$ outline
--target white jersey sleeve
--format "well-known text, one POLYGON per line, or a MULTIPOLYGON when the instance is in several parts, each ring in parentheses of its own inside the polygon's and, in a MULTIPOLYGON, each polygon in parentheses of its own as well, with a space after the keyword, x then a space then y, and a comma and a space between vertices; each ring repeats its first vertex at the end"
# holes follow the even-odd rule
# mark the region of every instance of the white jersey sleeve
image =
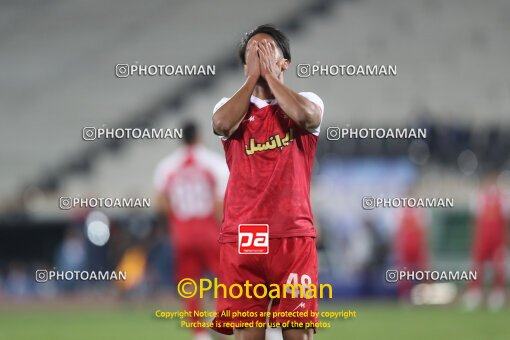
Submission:
POLYGON ((214 106, 213 113, 213 114, 222 106, 230 99, 226 97, 224 97, 214 106))
MULTIPOLYGON (((215 112, 229 100, 229 98, 225 97, 224 97, 214 106, 213 111, 213 116, 215 112)), ((214 134, 218 136, 221 139, 226 140, 227 138, 216 133, 216 130, 215 132, 213 127, 213 130, 214 134)), ((212 125, 212 120, 211 122, 211 127, 212 125)))

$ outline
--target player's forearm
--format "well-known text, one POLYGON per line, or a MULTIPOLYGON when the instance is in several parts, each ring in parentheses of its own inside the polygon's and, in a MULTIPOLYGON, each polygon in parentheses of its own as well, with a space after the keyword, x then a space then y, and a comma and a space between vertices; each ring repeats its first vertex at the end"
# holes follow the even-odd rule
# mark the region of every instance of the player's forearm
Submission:
POLYGON ((321 117, 320 114, 320 108, 315 104, 300 95, 289 88, 282 82, 274 76, 267 76, 266 80, 273 94, 277 100, 279 105, 282 109, 292 120, 303 128, 309 130, 319 126, 321 117))
POLYGON ((245 82, 239 90, 223 105, 213 114, 212 122, 214 131, 218 134, 229 138, 237 129, 249 107, 250 98, 255 88, 258 79, 249 75, 245 82))

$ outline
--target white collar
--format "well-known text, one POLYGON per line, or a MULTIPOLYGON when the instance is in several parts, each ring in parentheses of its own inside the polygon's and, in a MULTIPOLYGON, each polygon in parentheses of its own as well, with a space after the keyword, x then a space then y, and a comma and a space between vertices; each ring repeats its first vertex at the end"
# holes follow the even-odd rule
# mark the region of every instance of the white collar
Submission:
POLYGON ((259 109, 269 105, 273 105, 277 103, 277 100, 275 99, 266 99, 268 100, 261 99, 252 95, 250 99, 251 103, 252 103, 259 108, 259 109))

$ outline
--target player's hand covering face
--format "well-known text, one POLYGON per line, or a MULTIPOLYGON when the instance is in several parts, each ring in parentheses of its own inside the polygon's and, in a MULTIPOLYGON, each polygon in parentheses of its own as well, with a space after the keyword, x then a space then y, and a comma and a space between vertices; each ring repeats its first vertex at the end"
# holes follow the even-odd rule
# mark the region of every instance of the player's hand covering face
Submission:
POLYGON ((252 76, 257 78, 260 77, 260 64, 258 52, 259 52, 258 42, 252 39, 249 43, 246 49, 246 69, 245 67, 246 76, 252 76))
POLYGON ((258 53, 260 61, 260 75, 265 79, 267 75, 272 75, 278 79, 280 75, 287 67, 287 62, 281 55, 279 51, 276 46, 275 42, 264 39, 258 43, 258 53))

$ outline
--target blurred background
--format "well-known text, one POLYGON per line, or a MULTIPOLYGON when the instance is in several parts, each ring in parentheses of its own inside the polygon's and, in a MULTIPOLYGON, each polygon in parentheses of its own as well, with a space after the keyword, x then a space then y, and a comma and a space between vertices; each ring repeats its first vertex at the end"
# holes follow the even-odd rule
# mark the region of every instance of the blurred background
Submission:
POLYGON ((510 201, 510 2, 503 0, 368 0, 196 1, 41 1, 0 1, 0 145, 2 157, 0 175, 0 339, 43 338, 104 338, 116 335, 125 339, 148 337, 191 338, 191 332, 180 328, 178 322, 154 319, 155 309, 176 310, 181 308, 175 289, 174 251, 166 220, 158 214, 153 179, 157 163, 180 148, 180 140, 82 140, 83 127, 177 128, 192 118, 200 127, 202 144, 224 158, 221 143, 211 130, 211 117, 214 104, 237 91, 244 79, 236 48, 242 34, 263 23, 272 23, 289 35, 293 62, 284 79, 293 90, 315 92, 324 100, 325 108, 312 182, 312 203, 319 232, 320 281, 333 284, 335 299, 321 304, 327 310, 357 309, 357 319, 334 322, 332 328, 320 330, 316 338, 352 337, 358 339, 380 338, 383 329, 391 329, 391 339, 425 338, 504 339, 508 334, 509 310, 501 292, 506 292, 510 270, 507 246, 485 273, 477 289, 486 288, 482 299, 468 295, 466 281, 405 287, 385 282, 385 271, 401 266, 442 270, 471 270, 475 265, 474 248, 484 219, 499 218, 506 228, 510 201), (380 64, 397 66, 397 77, 330 76, 297 77, 295 65, 302 64, 380 64), (216 66, 215 76, 115 76, 115 64, 207 64, 216 66), (366 128, 426 128, 428 138, 403 140, 357 139, 326 140, 326 129, 331 126, 366 128), (454 208, 419 209, 413 212, 397 209, 362 210, 362 196, 454 198, 454 208), (127 282, 35 282, 35 270, 56 268, 60 270, 128 270, 127 282), (60 197, 152 197, 151 209, 58 209, 60 197), (408 244, 420 254, 405 256, 408 244), (496 199, 487 204, 486 194, 496 199))

